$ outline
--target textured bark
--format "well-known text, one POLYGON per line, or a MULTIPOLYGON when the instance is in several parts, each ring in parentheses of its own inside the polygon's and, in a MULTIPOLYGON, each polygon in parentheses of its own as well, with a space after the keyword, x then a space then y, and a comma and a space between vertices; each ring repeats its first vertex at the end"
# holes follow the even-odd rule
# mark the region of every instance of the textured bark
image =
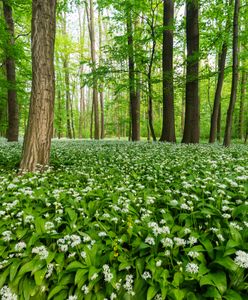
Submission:
POLYGON ((199 69, 199 21, 198 23, 199 13, 198 0, 186 0, 186 25, 187 47, 186 87, 186 102, 185 121, 184 132, 182 142, 185 143, 199 143, 200 133, 200 128, 199 95, 199 81, 198 77, 199 69))
POLYGON ((32 5, 32 89, 28 125, 24 140, 23 153, 20 167, 22 171, 35 171, 39 165, 44 168, 49 162, 51 142, 53 131, 54 107, 55 90, 54 61, 54 47, 56 23, 56 0, 33 0, 32 5))
POLYGON ((163 34, 163 124, 161 137, 159 141, 176 142, 175 131, 174 108, 174 97, 173 74, 173 33, 174 11, 174 0, 164 0, 164 26, 165 28, 163 34))
MULTIPOLYGON (((72 139, 72 132, 70 114, 70 100, 71 102, 70 95, 70 84, 69 67, 68 63, 69 57, 67 53, 66 47, 65 45, 63 60, 64 78, 65 82, 66 94, 66 137, 70 139, 72 139)), ((66 13, 63 18, 63 35, 66 36, 67 34, 66 13)))
POLYGON ((231 95, 228 109, 227 113, 226 122, 225 133, 223 145, 227 147, 230 146, 231 140, 232 126, 233 114, 236 100, 237 96, 238 76, 238 69, 239 65, 238 58, 238 48, 239 50, 238 44, 239 36, 238 38, 239 30, 239 18, 240 0, 235 0, 234 12, 233 23, 233 57, 232 76, 232 80, 231 95))
POLYGON ((90 4, 90 8, 88 13, 88 9, 87 11, 89 32, 90 33, 91 49, 92 68, 93 76, 93 102, 94 122, 94 137, 97 141, 100 137, 99 114, 98 101, 98 90, 97 77, 95 73, 96 71, 96 48, 95 43, 96 45, 95 38, 95 28, 94 15, 94 11, 93 0, 89 0, 90 4))
POLYGON ((221 106, 222 108, 221 103, 220 101, 218 113, 217 128, 217 138, 218 142, 221 142, 221 121, 222 117, 221 112, 221 106))
POLYGON ((58 119, 58 138, 60 139, 62 136, 62 110, 61 95, 61 91, 59 88, 57 92, 58 104, 58 116, 59 114, 58 119))
POLYGON ((128 55, 129 77, 129 84, 130 106, 131 128, 131 137, 132 141, 139 141, 140 139, 140 102, 137 96, 137 94, 135 88, 135 71, 134 54, 133 33, 132 22, 132 18, 130 9, 128 9, 127 16, 127 26, 128 48, 128 55))
MULTIPOLYGON (((227 52, 227 41, 224 41, 222 47, 220 55, 219 53, 218 66, 218 79, 215 93, 213 111, 212 110, 211 121, 209 143, 214 143, 216 138, 216 132, 218 128, 218 121, 220 122, 220 115, 219 111, 221 100, 221 95, 223 86, 224 78, 225 67, 227 52)), ((225 27, 225 30, 228 31, 231 24, 231 16, 232 15, 228 14, 225 27)), ((229 6, 231 6, 233 2, 233 0, 229 0, 229 6)))
POLYGON ((244 104, 246 96, 246 91, 247 77, 247 73, 244 69, 242 72, 241 86, 240 99, 239 116, 239 138, 242 139, 244 138, 244 104))
POLYGON ((148 81, 148 129, 148 140, 150 140, 150 133, 154 142, 155 140, 156 142, 156 136, 153 123, 153 93, 152 76, 152 72, 157 42, 156 43, 155 30, 155 11, 151 5, 152 17, 152 19, 150 27, 151 31, 152 45, 152 49, 149 63, 148 68, 148 75, 147 73, 148 81))
POLYGON ((16 87, 16 74, 15 59, 12 53, 8 48, 13 48, 15 43, 14 40, 14 23, 12 15, 12 7, 8 4, 9 1, 3 0, 3 6, 4 16, 8 33, 8 46, 6 50, 6 62, 5 60, 6 68, 6 72, 8 84, 8 121, 7 138, 9 142, 18 141, 19 127, 19 122, 18 107, 16 87))
MULTIPOLYGON (((104 134, 105 136, 104 129, 104 97, 103 86, 101 83, 100 88, 100 107, 101 129, 101 134, 100 132, 101 139, 104 139, 104 134)), ((102 54, 102 26, 100 10, 98 12, 98 18, 99 36, 99 66, 101 66, 102 54)))
POLYGON ((213 110, 212 112, 211 121, 210 132, 209 143, 214 143, 216 138, 216 134, 218 122, 219 110, 221 98, 222 89, 224 80, 224 76, 225 66, 227 51, 227 44, 228 43, 224 42, 222 48, 218 65, 218 78, 217 85, 215 93, 213 110))
MULTIPOLYGON (((85 89, 82 81, 80 76, 80 104, 79 122, 78 135, 79 139, 82 139, 84 135, 86 137, 85 133, 86 129, 85 114, 86 110, 85 99, 85 89)), ((83 24, 81 20, 81 15, 80 8, 78 8, 79 19, 80 37, 80 43, 81 47, 80 52, 80 57, 82 61, 84 58, 84 45, 86 26, 85 28, 86 14, 86 10, 84 10, 83 20, 83 24)), ((84 65, 82 64, 80 68, 80 75, 81 77, 83 75, 84 71, 84 65)))

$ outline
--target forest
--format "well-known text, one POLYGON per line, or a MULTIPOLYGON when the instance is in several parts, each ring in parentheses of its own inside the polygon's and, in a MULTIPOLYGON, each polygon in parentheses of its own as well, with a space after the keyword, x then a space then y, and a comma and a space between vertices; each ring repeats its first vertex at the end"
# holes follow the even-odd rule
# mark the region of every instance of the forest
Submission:
POLYGON ((248 0, 133 0, 0 0, 0 300, 197 300, 203 299, 248 300, 248 97, 247 92, 248 78, 248 0))

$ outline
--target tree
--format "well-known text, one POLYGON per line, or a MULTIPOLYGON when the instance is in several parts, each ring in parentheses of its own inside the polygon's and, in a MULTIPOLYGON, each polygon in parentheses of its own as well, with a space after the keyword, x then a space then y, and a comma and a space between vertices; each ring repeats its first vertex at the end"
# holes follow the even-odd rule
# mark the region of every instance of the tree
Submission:
POLYGON ((238 77, 238 69, 239 65, 238 58, 239 49, 238 44, 239 22, 239 18, 240 0, 235 0, 234 10, 233 25, 233 56, 232 77, 232 83, 230 100, 228 110, 227 112, 226 123, 225 133, 223 145, 227 147, 230 146, 231 141, 232 125, 233 114, 237 95, 238 77))
POLYGON ((56 23, 56 0, 33 0, 32 5, 32 88, 28 124, 24 139, 23 152, 20 167, 21 171, 35 171, 39 165, 44 168, 49 163, 51 140, 53 133, 53 121, 55 90, 54 65, 54 47, 56 23))
POLYGON ((174 109, 174 97, 173 74, 173 40, 174 2, 173 0, 164 0, 164 21, 163 44, 163 121, 162 134, 160 140, 161 141, 176 142, 175 132, 174 109))
POLYGON ((90 7, 88 12, 88 5, 86 4, 87 15, 88 21, 88 25, 90 37, 92 66, 93 78, 93 100, 94 124, 94 137, 97 141, 100 137, 99 114, 98 99, 98 82, 96 74, 96 62, 97 64, 96 57, 96 49, 95 32, 94 11, 94 9, 93 0, 89 0, 90 7))
POLYGON ((7 0, 3 0, 3 6, 4 16, 8 33, 8 44, 6 48, 6 58, 5 62, 6 68, 6 73, 8 84, 8 121, 7 138, 9 142, 18 141, 19 125, 18 104, 17 100, 16 83, 16 67, 14 53, 13 49, 15 45, 14 34, 14 23, 12 13, 12 8, 7 0))
POLYGON ((140 139, 140 100, 137 94, 135 87, 135 72, 134 51, 133 34, 132 15, 130 7, 127 7, 127 28, 128 50, 128 58, 129 80, 129 86, 130 106, 131 128, 131 133, 132 141, 139 141, 140 139))
POLYGON ((199 69, 199 24, 198 20, 199 10, 199 5, 198 0, 186 0, 186 27, 187 49, 187 56, 186 79, 186 100, 185 121, 184 132, 182 142, 185 143, 199 143, 200 133, 200 124, 199 89, 199 81, 198 77, 199 69))
MULTIPOLYGON (((224 81, 225 66, 227 53, 228 44, 227 37, 226 37, 222 45, 221 51, 219 55, 218 64, 218 78, 215 93, 213 111, 212 110, 211 121, 210 132, 209 143, 214 143, 216 138, 216 133, 219 126, 218 125, 218 119, 220 122, 221 108, 221 97, 222 89, 224 81)), ((229 32, 231 21, 230 9, 229 9, 226 22, 225 31, 225 32, 229 32)), ((233 6, 232 5, 232 0, 230 0, 229 3, 229 7, 233 6)))

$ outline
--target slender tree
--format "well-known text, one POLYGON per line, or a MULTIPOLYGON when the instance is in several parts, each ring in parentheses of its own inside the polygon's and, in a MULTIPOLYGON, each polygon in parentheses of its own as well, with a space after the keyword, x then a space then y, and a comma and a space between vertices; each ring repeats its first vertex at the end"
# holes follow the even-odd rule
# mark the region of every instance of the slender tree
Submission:
POLYGON ((244 107, 246 95, 247 76, 247 73, 245 69, 242 70, 241 80, 241 84, 240 99, 239 117, 239 130, 238 134, 240 139, 243 139, 244 135, 244 107))
POLYGON ((130 125, 131 132, 131 135, 132 141, 139 141, 140 139, 140 103, 139 98, 137 95, 135 87, 135 72, 134 51, 133 35, 132 14, 129 6, 127 9, 127 27, 128 49, 128 57, 129 79, 129 84, 130 106, 131 127, 130 125))
MULTIPOLYGON (((100 87, 100 93, 99 91, 100 97, 100 107, 101 117, 100 115, 101 121, 101 134, 100 132, 101 139, 104 139, 104 134, 105 136, 104 129, 104 99, 103 84, 101 84, 100 87)), ((99 9, 98 12, 98 19, 99 37, 99 67, 101 66, 102 60, 102 26, 101 13, 99 9)))
POLYGON ((94 11, 94 7, 93 0, 89 0, 89 11, 88 9, 88 5, 86 4, 87 15, 88 21, 88 25, 90 37, 92 66, 93 78, 93 100, 92 98, 93 103, 94 123, 94 138, 98 140, 100 137, 99 115, 98 98, 98 85, 96 73, 96 62, 97 64, 96 57, 96 47, 95 32, 94 11))
POLYGON ((174 19, 174 0, 164 0, 164 21, 163 44, 163 121, 162 134, 160 140, 161 141, 176 142, 175 131, 174 108, 174 97, 173 74, 173 29, 174 23, 173 25, 174 19))
POLYGON ((9 142, 18 141, 19 125, 19 118, 18 107, 16 87, 16 67, 13 48, 15 44, 14 35, 14 23, 12 13, 12 8, 7 0, 3 0, 3 8, 5 21, 8 34, 8 43, 6 49, 6 60, 5 60, 7 80, 8 82, 8 121, 7 138, 9 142))
MULTIPOLYGON (((217 84, 215 92, 214 101, 213 112, 212 110, 210 129, 209 143, 214 143, 216 138, 216 132, 219 132, 218 128, 220 128, 221 106, 221 97, 222 89, 224 81, 224 77, 226 60, 227 53, 228 43, 227 39, 225 39, 222 45, 221 51, 218 56, 219 56, 218 63, 218 77, 217 84)), ((229 9, 226 22, 225 31, 228 32, 230 28, 231 24, 231 18, 230 9, 229 9)), ((229 0, 229 8, 230 6, 231 8, 233 0, 229 0)))
POLYGON ((233 25, 233 55, 232 76, 232 83, 230 100, 228 110, 227 112, 226 123, 225 133, 223 145, 227 147, 230 146, 231 141, 232 125, 233 114, 237 95, 238 77, 238 69, 239 65, 238 60, 238 56, 239 50, 238 43, 239 37, 238 39, 239 27, 239 18, 240 0, 235 0, 234 10, 233 25))
POLYGON ((32 5, 32 87, 28 125, 24 140, 23 151, 20 168, 24 171, 35 171, 38 166, 45 167, 49 162, 51 141, 53 130, 55 87, 54 64, 54 48, 56 24, 56 0, 33 0, 32 5))
POLYGON ((199 5, 198 0, 186 0, 186 27, 187 49, 187 56, 186 79, 186 102, 185 121, 184 132, 182 142, 185 143, 199 143, 200 134, 200 130, 199 93, 199 81, 198 77, 199 69, 199 23, 198 19, 199 11, 199 5))

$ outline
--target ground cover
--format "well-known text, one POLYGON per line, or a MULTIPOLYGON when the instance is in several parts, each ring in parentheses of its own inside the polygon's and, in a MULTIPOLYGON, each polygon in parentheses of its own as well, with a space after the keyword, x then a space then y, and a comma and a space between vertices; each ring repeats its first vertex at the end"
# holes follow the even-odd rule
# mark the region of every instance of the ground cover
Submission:
POLYGON ((227 149, 219 146, 196 146, 117 142, 53 141, 51 165, 46 172, 16 176, 21 150, 21 144, 9 144, 0 141, 0 294, 3 299, 177 299, 248 299, 248 217, 248 147, 237 145, 227 149))

